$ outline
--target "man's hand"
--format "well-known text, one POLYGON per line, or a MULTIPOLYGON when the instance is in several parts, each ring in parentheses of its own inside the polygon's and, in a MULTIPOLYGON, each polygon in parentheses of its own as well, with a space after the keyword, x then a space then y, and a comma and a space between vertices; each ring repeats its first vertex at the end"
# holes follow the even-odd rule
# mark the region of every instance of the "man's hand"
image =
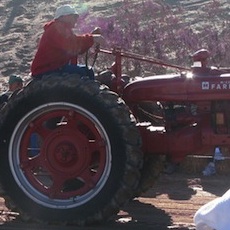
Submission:
POLYGON ((91 31, 91 34, 101 34, 101 28, 99 27, 95 27, 94 30, 91 31))

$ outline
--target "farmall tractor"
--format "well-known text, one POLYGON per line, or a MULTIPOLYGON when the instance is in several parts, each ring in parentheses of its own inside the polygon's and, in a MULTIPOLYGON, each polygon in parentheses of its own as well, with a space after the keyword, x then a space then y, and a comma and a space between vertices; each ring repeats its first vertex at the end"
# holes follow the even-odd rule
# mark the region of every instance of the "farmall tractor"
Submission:
POLYGON ((169 156, 173 162, 181 162, 189 153, 204 154, 217 146, 228 146, 230 142, 230 71, 226 69, 219 69, 208 67, 206 63, 209 54, 207 50, 200 50, 193 55, 194 64, 190 69, 168 64, 158 60, 130 53, 126 53, 119 49, 107 50, 100 49, 99 52, 110 55, 114 55, 115 62, 111 69, 113 78, 102 77, 100 81, 68 74, 53 74, 45 75, 40 79, 34 79, 21 90, 12 95, 8 102, 0 111, 0 161, 1 195, 5 198, 6 204, 10 209, 19 212, 22 219, 27 220, 35 220, 52 223, 65 223, 83 225, 101 222, 108 219, 119 211, 122 206, 151 187, 161 171, 165 156, 169 156), (172 67, 179 69, 179 73, 148 77, 128 82, 122 76, 122 58, 129 58, 172 67))

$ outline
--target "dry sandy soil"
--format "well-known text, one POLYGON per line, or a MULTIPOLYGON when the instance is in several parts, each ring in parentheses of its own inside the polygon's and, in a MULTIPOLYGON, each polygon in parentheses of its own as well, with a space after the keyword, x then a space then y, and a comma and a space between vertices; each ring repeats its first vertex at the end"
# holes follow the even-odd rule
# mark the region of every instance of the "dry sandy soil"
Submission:
MULTIPOLYGON (((141 197, 129 203, 114 219, 102 226, 95 226, 83 229, 142 229, 178 229, 182 230, 189 229, 194 229, 193 221, 192 219, 195 212, 201 205, 223 194, 229 187, 229 182, 228 177, 221 175, 203 178, 199 175, 194 175, 181 173, 177 173, 172 175, 162 175, 154 187, 141 197)), ((19 74, 26 78, 30 70, 30 64, 36 49, 37 41, 42 32, 42 27, 43 23, 51 19, 56 8, 61 2, 75 4, 81 9, 89 10, 95 15, 107 15, 115 12, 116 7, 120 7, 123 1, 115 0, 108 1, 99 0, 95 1, 91 0, 85 1, 78 0, 72 1, 51 0, 47 1, 37 0, 5 0, 0 2, 0 19, 1 23, 0 28, 0 79, 2 86, 1 90, 4 90, 6 80, 9 75, 14 73, 19 74)), ((11 212, 5 208, 3 198, 0 201, 0 209, 1 213, 0 217, 2 224, 0 229, 17 229, 32 230, 53 229, 57 230, 64 229, 68 230, 73 229, 81 229, 74 227, 52 226, 33 224, 29 223, 25 224, 16 219, 17 214, 11 212)), ((202 17, 202 13, 206 6, 212 0, 184 0, 180 1, 174 0, 169 0, 164 2, 174 7, 180 5, 187 9, 186 14, 181 17, 186 17, 188 21, 196 23, 199 27, 208 22, 202 17)), ((227 0, 218 0, 229 13, 230 4, 227 0)), ((137 0, 132 1, 137 3, 137 0)))
POLYGON ((220 196, 228 189, 230 184, 229 179, 229 175, 215 175, 208 177, 204 177, 199 174, 188 174, 183 171, 169 175, 162 174, 159 179, 153 187, 140 197, 132 201, 128 204, 115 216, 108 222, 101 225, 92 226, 83 228, 74 226, 52 226, 43 224, 27 223, 23 223, 17 219, 17 213, 12 213, 4 207, 4 199, 0 199, 0 212, 1 210, 0 221, 1 224, 0 229, 9 230, 21 229, 26 230, 76 230, 80 229, 85 230, 105 230, 109 229, 116 230, 138 230, 142 229, 147 230, 165 230, 169 229, 174 230, 195 230, 195 227, 193 223, 193 216, 197 209, 209 201, 220 196))

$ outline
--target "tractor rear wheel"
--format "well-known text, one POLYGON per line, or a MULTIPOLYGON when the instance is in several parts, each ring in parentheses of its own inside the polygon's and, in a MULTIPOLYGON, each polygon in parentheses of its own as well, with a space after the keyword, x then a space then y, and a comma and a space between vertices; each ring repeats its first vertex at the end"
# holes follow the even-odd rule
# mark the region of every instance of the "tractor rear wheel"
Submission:
POLYGON ((133 193, 138 185, 142 160, 140 135, 135 125, 135 121, 124 102, 113 92, 98 82, 69 75, 60 76, 51 74, 40 80, 34 80, 23 90, 17 93, 1 111, 0 126, 0 176, 5 198, 10 209, 18 211, 23 219, 30 219, 53 223, 67 223, 81 225, 104 221, 119 211, 120 207, 133 197, 133 193))

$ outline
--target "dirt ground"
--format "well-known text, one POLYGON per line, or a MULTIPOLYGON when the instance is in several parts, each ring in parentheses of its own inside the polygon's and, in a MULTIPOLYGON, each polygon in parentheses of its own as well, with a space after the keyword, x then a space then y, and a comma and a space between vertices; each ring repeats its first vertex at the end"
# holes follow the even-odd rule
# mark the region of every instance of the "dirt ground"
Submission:
POLYGON ((74 229, 95 230, 102 230, 109 229, 116 230, 120 229, 131 230, 149 229, 164 230, 168 229, 179 230, 194 230, 193 217, 194 214, 199 207, 211 200, 222 195, 230 186, 229 175, 214 175, 205 177, 200 174, 189 174, 182 171, 169 175, 162 174, 152 188, 140 197, 130 202, 115 216, 108 222, 100 225, 81 228, 74 226, 52 226, 43 224, 23 223, 17 218, 18 214, 16 213, 12 213, 5 208, 3 199, 0 200, 0 218, 1 222, 0 229, 9 230, 17 229, 30 230, 70 230, 74 229))

